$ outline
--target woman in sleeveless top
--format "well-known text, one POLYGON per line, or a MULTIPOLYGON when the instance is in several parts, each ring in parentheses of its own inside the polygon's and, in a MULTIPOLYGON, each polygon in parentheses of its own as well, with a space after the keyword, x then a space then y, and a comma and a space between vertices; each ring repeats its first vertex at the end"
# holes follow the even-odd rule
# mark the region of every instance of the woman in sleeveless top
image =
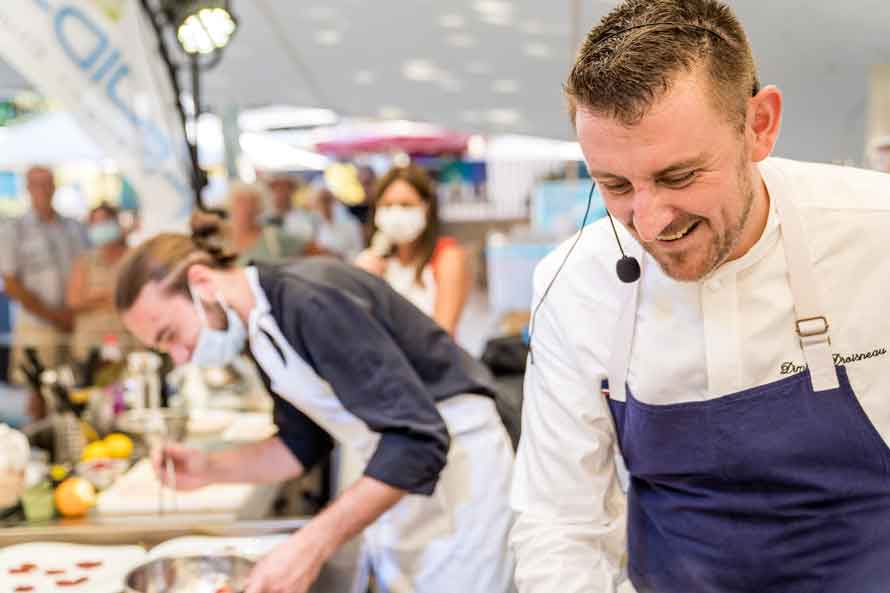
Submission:
POLYGON ((92 249, 83 254, 75 261, 67 289, 68 306, 75 312, 75 325, 72 341, 72 350, 76 359, 83 360, 87 357, 91 348, 100 348, 108 336, 115 336, 118 347, 124 352, 132 348, 132 340, 119 318, 112 301, 112 294, 116 279, 117 269, 127 252, 126 236, 118 221, 117 209, 104 202, 88 214, 88 231, 92 249))
POLYGON ((386 279, 390 285, 432 318, 450 334, 454 335, 469 294, 471 283, 467 252, 454 238, 440 236, 436 195, 432 182, 423 169, 412 165, 392 168, 380 181, 376 189, 372 217, 374 234, 371 247, 360 254, 356 261, 357 265, 386 279))

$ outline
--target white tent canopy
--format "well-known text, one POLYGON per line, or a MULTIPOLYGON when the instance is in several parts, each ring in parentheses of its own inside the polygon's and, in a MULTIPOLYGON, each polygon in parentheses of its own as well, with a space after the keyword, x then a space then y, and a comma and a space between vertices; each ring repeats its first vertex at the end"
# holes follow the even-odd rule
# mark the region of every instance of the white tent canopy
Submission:
MULTIPOLYGON (((434 122, 459 131, 531 135, 567 139, 573 134, 565 113, 560 87, 569 69, 575 47, 592 24, 617 4, 617 0, 552 0, 472 0, 454 3, 417 0, 406 15, 404 1, 310 0, 306 2, 233 0, 232 7, 241 24, 220 65, 204 75, 204 100, 220 114, 232 106, 244 109, 274 105, 314 106, 333 109, 341 116, 378 116, 434 122)), ((862 161, 869 65, 890 62, 890 3, 883 0, 848 0, 840 2, 729 0, 749 33, 763 84, 776 83, 785 93, 786 112, 777 153, 797 159, 862 161)), ((20 75, 0 64, 0 88, 14 88, 23 84, 20 75)))
POLYGON ((53 166, 81 161, 100 162, 107 159, 102 151, 71 115, 65 112, 49 112, 33 116, 20 123, 0 128, 0 168, 11 169, 20 169, 37 163, 53 166))

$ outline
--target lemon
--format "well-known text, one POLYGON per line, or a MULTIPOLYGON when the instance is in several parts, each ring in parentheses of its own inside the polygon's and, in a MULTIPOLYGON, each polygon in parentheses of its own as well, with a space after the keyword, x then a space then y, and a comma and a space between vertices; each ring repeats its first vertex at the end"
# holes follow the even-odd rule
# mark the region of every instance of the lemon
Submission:
POLYGON ((69 473, 69 469, 63 465, 57 464, 53 464, 50 469, 50 476, 53 481, 59 482, 63 480, 67 477, 69 473))
POLYGON ((81 457, 83 461, 88 461, 96 459, 105 459, 111 457, 109 449, 104 441, 95 441, 97 442, 90 443, 84 447, 81 457))
POLYGON ((96 491, 93 485, 85 479, 80 477, 71 477, 62 482, 55 490, 54 495, 54 500, 56 507, 63 516, 68 517, 72 517, 83 516, 96 503, 96 491))
POLYGON ((69 399, 71 403, 79 405, 86 404, 89 400, 94 390, 91 388, 79 388, 70 390, 69 399))
POLYGON ((120 433, 112 433, 105 437, 104 442, 108 455, 113 458, 121 459, 125 459, 129 458, 133 450, 133 441, 127 436, 120 433))

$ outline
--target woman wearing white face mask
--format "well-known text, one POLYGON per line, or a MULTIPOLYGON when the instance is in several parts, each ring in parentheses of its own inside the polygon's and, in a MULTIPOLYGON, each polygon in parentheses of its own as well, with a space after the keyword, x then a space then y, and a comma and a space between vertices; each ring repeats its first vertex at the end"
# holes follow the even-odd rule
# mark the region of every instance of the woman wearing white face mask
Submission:
POLYGON ((358 256, 355 263, 366 270, 383 277, 399 292, 432 318, 450 334, 454 335, 471 287, 471 281, 467 254, 454 238, 440 236, 436 197, 433 184, 423 169, 413 166, 392 168, 378 183, 373 210, 374 233, 371 247, 358 256))
POLYGON ((67 306, 75 313, 75 326, 72 338, 72 350, 75 357, 82 360, 88 355, 91 348, 99 348, 107 336, 115 336, 118 345, 124 353, 132 347, 132 340, 114 308, 112 295, 118 267, 128 251, 125 233, 119 222, 117 209, 104 202, 92 210, 88 216, 88 235, 93 248, 75 261, 67 288, 67 306))
POLYGON ((506 504, 513 457, 511 444, 495 407, 493 382, 486 370, 453 342, 446 332, 377 277, 330 257, 305 258, 283 267, 232 265, 235 258, 203 239, 165 233, 136 248, 122 266, 114 301, 127 327, 146 345, 168 352, 176 364, 225 365, 244 350, 254 358, 274 401, 274 417, 279 434, 264 441, 207 454, 173 445, 164 450, 175 466, 177 488, 191 489, 215 482, 270 482, 297 477, 328 454, 334 440, 364 462, 364 474, 307 525, 261 560, 251 575, 246 593, 306 592, 324 563, 342 545, 363 531, 366 557, 383 592, 420 593, 456 590, 466 593, 508 593, 513 569, 505 544, 512 517, 506 504))

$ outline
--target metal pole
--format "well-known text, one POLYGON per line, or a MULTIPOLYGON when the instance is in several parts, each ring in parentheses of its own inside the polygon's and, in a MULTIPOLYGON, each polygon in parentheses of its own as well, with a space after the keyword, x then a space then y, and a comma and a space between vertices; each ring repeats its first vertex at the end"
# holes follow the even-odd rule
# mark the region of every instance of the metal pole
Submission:
MULTIPOLYGON (((199 166, 197 158, 197 143, 189 140, 186 125, 187 119, 182 106, 179 80, 177 74, 180 70, 177 65, 172 59, 165 40, 162 10, 153 8, 149 0, 140 0, 143 10, 154 30, 158 43, 158 51, 166 67, 175 96, 174 104, 179 115, 190 159, 192 184, 196 205, 203 210, 203 202, 200 191, 206 184, 206 176, 199 166)), ((193 70, 193 85, 197 80, 193 70)), ((197 90, 193 88, 193 93, 197 96, 197 90)), ((195 67, 196 62, 192 62, 192 68, 195 67)))
POLYGON ((189 147, 193 164, 194 162, 193 188, 195 195, 195 202, 199 209, 204 210, 203 198, 201 194, 202 190, 207 184, 206 176, 204 172, 200 167, 198 157, 198 121, 202 111, 200 80, 201 67, 200 69, 199 56, 196 54, 189 54, 192 88, 193 105, 194 109, 192 121, 192 136, 189 140, 189 147))

